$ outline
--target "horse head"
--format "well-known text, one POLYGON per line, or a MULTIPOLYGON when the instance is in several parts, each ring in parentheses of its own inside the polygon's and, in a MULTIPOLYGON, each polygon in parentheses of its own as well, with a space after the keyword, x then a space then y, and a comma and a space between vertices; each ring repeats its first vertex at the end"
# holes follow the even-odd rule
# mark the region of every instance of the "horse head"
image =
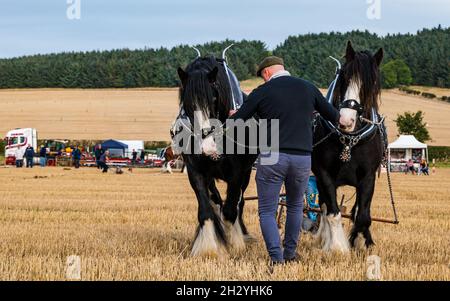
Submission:
POLYGON ((350 41, 348 40, 345 57, 345 62, 340 72, 333 98, 334 105, 340 110, 340 113, 348 123, 340 126, 342 131, 349 132, 353 132, 357 127, 360 115, 370 119, 372 109, 378 110, 378 103, 381 91, 380 78, 380 65, 383 58, 383 49, 381 48, 373 55, 368 51, 355 51, 350 41))
POLYGON ((231 96, 229 83, 224 68, 214 56, 200 57, 200 52, 198 51, 199 56, 184 69, 178 67, 178 73, 181 83, 179 96, 180 98, 180 105, 193 125, 198 124, 201 130, 202 138, 201 144, 202 152, 207 155, 213 155, 217 153, 217 147, 211 134, 219 127, 217 123, 224 123, 227 117, 230 109, 229 100, 231 96))

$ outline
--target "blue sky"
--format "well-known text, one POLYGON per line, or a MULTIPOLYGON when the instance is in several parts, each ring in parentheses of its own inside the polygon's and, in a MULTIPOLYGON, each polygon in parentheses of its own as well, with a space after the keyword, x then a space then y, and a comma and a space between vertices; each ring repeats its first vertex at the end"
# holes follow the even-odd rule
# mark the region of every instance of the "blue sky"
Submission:
POLYGON ((313 1, 291 0, 161 0, 79 0, 81 4, 81 20, 69 20, 66 13, 70 0, 0 0, 0 58, 67 51, 115 49, 119 48, 170 47, 181 44, 193 44, 227 39, 256 39, 264 41, 269 48, 273 48, 285 40, 288 36, 312 32, 346 31, 354 29, 367 29, 378 34, 414 32, 425 27, 429 28, 440 24, 445 27, 450 26, 450 0, 317 0, 313 1), (366 12, 372 1, 381 1, 380 19, 368 19, 366 12))

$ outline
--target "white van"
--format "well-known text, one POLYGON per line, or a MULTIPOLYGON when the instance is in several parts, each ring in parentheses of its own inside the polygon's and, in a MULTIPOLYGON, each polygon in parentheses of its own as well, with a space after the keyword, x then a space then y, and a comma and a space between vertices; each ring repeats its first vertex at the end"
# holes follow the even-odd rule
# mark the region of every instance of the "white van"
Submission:
POLYGON ((22 152, 24 153, 27 146, 30 145, 37 151, 37 130, 33 128, 25 128, 21 129, 15 129, 8 132, 5 137, 5 143, 6 141, 5 150, 5 163, 8 165, 15 165, 15 160, 16 150, 20 147, 22 152))

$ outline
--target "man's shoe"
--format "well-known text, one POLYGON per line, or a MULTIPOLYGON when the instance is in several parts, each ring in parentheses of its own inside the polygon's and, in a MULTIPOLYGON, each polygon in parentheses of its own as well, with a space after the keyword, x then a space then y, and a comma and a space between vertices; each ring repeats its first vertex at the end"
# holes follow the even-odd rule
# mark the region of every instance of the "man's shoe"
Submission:
POLYGON ((296 263, 301 262, 301 257, 297 252, 292 258, 286 259, 285 260, 286 263, 296 263))
POLYGON ((283 261, 274 261, 270 260, 269 262, 268 269, 269 274, 273 274, 275 266, 281 266, 285 264, 285 263, 284 259, 283 261))

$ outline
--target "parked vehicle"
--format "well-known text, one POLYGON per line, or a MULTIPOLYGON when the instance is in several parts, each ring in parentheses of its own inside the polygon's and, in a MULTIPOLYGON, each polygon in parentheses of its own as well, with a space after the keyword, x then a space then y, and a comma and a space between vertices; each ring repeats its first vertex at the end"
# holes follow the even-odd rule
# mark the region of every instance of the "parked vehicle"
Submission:
POLYGON ((9 131, 6 135, 5 140, 6 143, 5 148, 5 165, 15 165, 15 158, 17 149, 20 147, 21 151, 24 153, 27 146, 30 145, 36 150, 37 148, 37 130, 33 128, 20 128, 9 131))

